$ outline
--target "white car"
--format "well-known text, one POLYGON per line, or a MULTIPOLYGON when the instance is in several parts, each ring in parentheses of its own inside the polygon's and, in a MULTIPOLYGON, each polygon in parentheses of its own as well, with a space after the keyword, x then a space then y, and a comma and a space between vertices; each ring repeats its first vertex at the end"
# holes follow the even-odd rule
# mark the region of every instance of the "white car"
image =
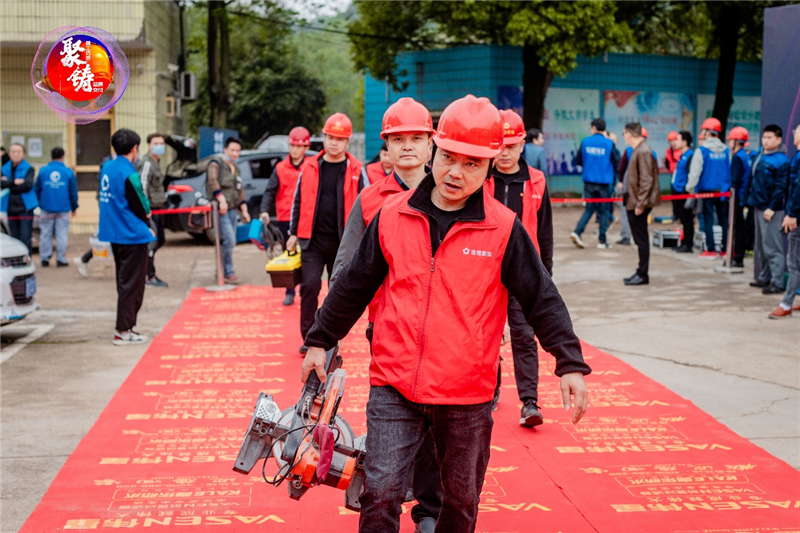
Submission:
POLYGON ((35 273, 35 268, 28 253, 27 247, 20 241, 9 236, 4 233, 0 233, 0 258, 2 262, 0 268, 0 324, 4 325, 21 319, 39 307, 34 298, 37 289, 35 273))

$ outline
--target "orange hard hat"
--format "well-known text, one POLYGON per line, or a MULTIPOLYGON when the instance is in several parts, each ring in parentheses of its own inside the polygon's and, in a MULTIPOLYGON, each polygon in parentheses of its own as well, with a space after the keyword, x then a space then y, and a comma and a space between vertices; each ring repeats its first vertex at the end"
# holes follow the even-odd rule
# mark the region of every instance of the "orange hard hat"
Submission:
POLYGON ((667 140, 669 141, 676 140, 680 137, 679 136, 678 132, 672 131, 668 133, 667 140))
POLYGON ((426 107, 412 98, 405 97, 400 99, 389 107, 384 114, 382 124, 381 138, 385 139, 391 133, 425 132, 431 134, 434 132, 432 117, 426 107))
POLYGON ((643 138, 647 139, 648 137, 648 133, 645 127, 643 127, 641 128, 642 136, 643 138))
POLYGON ((310 146, 310 133, 306 128, 302 127, 295 127, 290 131, 288 136, 290 145, 310 146))
POLYGON ((749 134, 746 128, 738 126, 731 129, 727 136, 727 140, 736 140, 749 141, 749 134))
POLYGON ((445 108, 440 117, 438 127, 434 135, 434 140, 439 148, 463 155, 488 159, 493 158, 501 153, 503 144, 503 122, 497 108, 485 97, 478 98, 470 94, 453 102, 445 108))
POLYGON ((512 145, 517 144, 525 140, 526 133, 523 120, 514 110, 500 110, 500 114, 503 121, 504 137, 503 141, 505 145, 512 145))
POLYGON ((343 138, 348 138, 352 137, 352 122, 346 114, 342 113, 335 113, 327 119, 322 131, 323 133, 334 137, 343 138))
POLYGON ((722 129, 721 122, 717 119, 713 117, 705 119, 701 125, 701 130, 708 130, 715 131, 719 133, 723 130, 722 129))

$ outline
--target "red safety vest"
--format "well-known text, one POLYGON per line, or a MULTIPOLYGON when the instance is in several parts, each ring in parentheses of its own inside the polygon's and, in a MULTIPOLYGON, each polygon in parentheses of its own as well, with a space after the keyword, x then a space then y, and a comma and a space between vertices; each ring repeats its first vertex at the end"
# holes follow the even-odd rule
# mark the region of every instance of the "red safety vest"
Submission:
POLYGON ((276 216, 277 221, 286 222, 291 220, 291 212, 297 181, 304 167, 302 162, 299 168, 295 168, 291 161, 291 157, 287 155, 286 159, 276 164, 276 171, 279 181, 279 185, 275 200, 276 216))
MULTIPOLYGON (((540 250, 537 236, 538 232, 538 212, 542 204, 546 187, 546 182, 544 174, 538 170, 528 166, 530 178, 523 186, 523 210, 521 222, 529 234, 538 253, 540 250)), ((495 180, 492 175, 486 182, 484 186, 491 198, 494 198, 495 188, 495 180)))
POLYGON ((400 185, 395 178, 394 172, 381 180, 362 190, 361 195, 361 203, 362 213, 365 225, 369 224, 382 207, 387 198, 395 194, 403 191, 400 185))
POLYGON ((370 184, 374 184, 383 179, 388 175, 384 172, 382 164, 378 162, 368 164, 364 167, 364 171, 370 184))
MULTIPOLYGON (((303 239, 311 239, 315 213, 317 208, 319 181, 319 162, 325 152, 324 150, 315 156, 307 159, 301 174, 299 191, 301 206, 297 231, 297 237, 303 239)), ((345 225, 359 192, 359 182, 361 178, 362 165, 355 157, 347 152, 346 157, 347 163, 344 184, 344 221, 345 225)))
POLYGON ((391 385, 410 401, 433 404, 471 405, 491 401, 496 386, 500 344, 507 310, 508 292, 501 282, 502 262, 516 215, 491 198, 484 189, 485 219, 480 221, 456 221, 431 259, 429 216, 410 207, 407 202, 414 190, 393 195, 384 202, 379 221, 379 242, 389 267, 378 301, 378 319, 375 324, 370 367, 370 384, 376 386, 391 385))

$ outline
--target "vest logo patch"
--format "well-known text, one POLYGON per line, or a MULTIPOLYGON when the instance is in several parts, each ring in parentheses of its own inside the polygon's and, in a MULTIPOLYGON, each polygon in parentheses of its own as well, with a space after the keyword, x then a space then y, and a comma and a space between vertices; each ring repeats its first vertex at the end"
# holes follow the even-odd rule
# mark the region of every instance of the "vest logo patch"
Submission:
POLYGON ((478 256, 483 257, 492 257, 492 251, 485 251, 472 249, 465 247, 462 251, 464 255, 478 256))
POLYGON ((587 153, 592 155, 601 156, 605 155, 607 149, 598 147, 587 146, 585 149, 587 153))

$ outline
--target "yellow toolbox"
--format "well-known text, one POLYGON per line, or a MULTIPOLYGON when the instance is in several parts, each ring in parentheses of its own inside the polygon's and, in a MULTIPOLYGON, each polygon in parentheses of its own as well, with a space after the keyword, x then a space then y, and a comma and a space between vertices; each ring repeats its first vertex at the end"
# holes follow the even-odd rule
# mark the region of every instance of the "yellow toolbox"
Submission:
POLYGON ((300 250, 293 252, 284 251, 280 256, 274 258, 267 263, 266 268, 266 272, 270 275, 271 281, 273 287, 293 288, 301 283, 302 279, 300 250))

